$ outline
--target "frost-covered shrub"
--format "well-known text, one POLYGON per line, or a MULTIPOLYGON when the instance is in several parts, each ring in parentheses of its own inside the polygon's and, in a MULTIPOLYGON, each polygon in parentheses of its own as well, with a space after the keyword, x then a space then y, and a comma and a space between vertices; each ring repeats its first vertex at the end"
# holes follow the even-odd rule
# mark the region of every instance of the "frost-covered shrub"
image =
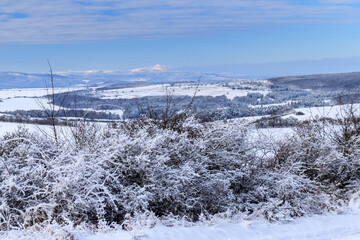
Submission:
POLYGON ((337 123, 337 127, 332 132, 332 142, 336 149, 335 153, 334 153, 332 158, 325 162, 329 170, 329 174, 332 178, 334 183, 340 188, 345 188, 350 187, 356 185, 360 182, 360 117, 358 113, 358 109, 354 109, 354 105, 351 105, 343 108, 341 113, 343 116, 343 118, 339 119, 337 123))
POLYGON ((126 142, 117 144, 109 161, 109 169, 116 169, 114 175, 118 176, 113 192, 127 192, 118 197, 125 201, 124 208, 128 212, 147 209, 154 212, 159 216, 170 214, 188 217, 195 220, 202 212, 215 213, 224 211, 232 205, 234 197, 231 187, 231 181, 238 173, 246 169, 241 169, 242 165, 246 165, 247 156, 252 155, 243 133, 245 129, 241 126, 234 125, 221 129, 218 125, 205 127, 192 121, 187 123, 191 132, 186 131, 181 133, 171 130, 159 128, 155 125, 150 124, 136 132, 131 131, 131 137, 126 137, 126 142), (197 131, 200 137, 194 137, 193 133, 194 125, 197 131))
POLYGON ((308 214, 317 214, 321 213, 326 205, 326 196, 325 196, 319 192, 319 185, 302 174, 295 164, 293 165, 283 166, 273 171, 268 171, 264 172, 257 178, 256 189, 245 196, 246 200, 244 203, 248 208, 253 209, 256 216, 264 216, 270 220, 288 220, 308 214))
POLYGON ((153 212, 158 216, 166 216, 170 214, 196 220, 201 213, 213 214, 225 211, 229 208, 235 208, 234 184, 238 184, 238 176, 247 175, 254 162, 254 152, 246 138, 246 128, 238 124, 226 124, 216 123, 206 126, 198 123, 193 119, 189 119, 183 123, 181 131, 159 127, 151 121, 145 121, 141 124, 132 122, 127 123, 115 129, 101 129, 91 126, 86 129, 88 138, 76 138, 59 143, 21 130, 6 136, 1 141, 1 156, 5 165, 1 172, 1 186, 0 194, 3 229, 11 227, 21 228, 44 223, 57 222, 61 224, 77 224, 81 222, 96 223, 101 220, 112 222, 121 223, 125 216, 148 211, 153 212))
POLYGON ((356 134, 352 134, 348 137, 349 132, 356 133, 351 129, 355 128, 348 123, 344 125, 330 125, 325 122, 314 121, 300 126, 292 137, 285 140, 276 152, 274 160, 274 165, 285 166, 291 164, 296 164, 300 174, 317 184, 321 192, 329 194, 333 200, 340 199, 347 200, 354 191, 358 191, 358 185, 360 181, 360 154, 359 150, 360 137, 356 134))
MULTIPOLYGON (((98 225, 129 222, 132 217, 149 215, 162 218, 175 217, 195 221, 202 217, 229 211, 245 212, 253 216, 264 216, 270 220, 287 219, 311 213, 320 213, 330 206, 329 200, 333 190, 342 188, 346 190, 358 183, 356 164, 358 157, 356 149, 351 156, 344 156, 330 134, 326 132, 321 124, 317 123, 306 125, 298 129, 297 133, 280 144, 272 147, 275 151, 273 155, 263 158, 257 153, 267 147, 251 139, 252 126, 237 121, 204 123, 200 123, 192 118, 184 119, 178 127, 165 127, 150 119, 143 118, 105 127, 89 124, 85 124, 57 142, 40 135, 30 133, 21 129, 0 139, 0 155, 2 167, 0 173, 0 229, 24 228, 39 224, 45 225, 52 223, 77 225, 83 223, 98 225), (341 168, 346 172, 344 179, 336 174, 341 168)), ((337 198, 343 197, 338 193, 337 198)))
POLYGON ((1 207, 0 214, 1 229, 6 229, 10 227, 25 227, 30 222, 38 222, 46 220, 47 216, 40 209, 44 209, 49 202, 48 193, 49 186, 47 181, 44 181, 47 177, 50 164, 49 160, 54 157, 55 151, 52 144, 45 139, 29 133, 25 129, 21 128, 14 133, 5 135, 1 141, 0 157, 2 161, 2 166, 0 178, 1 185, 0 194, 1 207), (27 220, 27 215, 29 215, 31 210, 31 220, 27 220))

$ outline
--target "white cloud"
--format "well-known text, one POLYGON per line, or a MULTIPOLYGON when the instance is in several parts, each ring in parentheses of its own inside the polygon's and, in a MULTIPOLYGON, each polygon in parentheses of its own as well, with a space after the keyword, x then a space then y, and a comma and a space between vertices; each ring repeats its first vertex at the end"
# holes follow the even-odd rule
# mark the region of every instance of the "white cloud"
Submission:
POLYGON ((1 0, 0 5, 0 33, 0 42, 7 43, 49 43, 70 42, 88 40, 105 40, 139 38, 157 38, 166 37, 189 36, 208 34, 224 31, 237 31, 267 24, 278 24, 289 23, 300 24, 351 23, 360 21, 359 13, 360 8, 351 4, 360 2, 353 0, 318 0, 319 5, 304 5, 288 0, 191 0, 134 0, 130 1, 120 0, 50 0, 29 0, 25 1, 1 0), (17 18, 17 13, 26 18, 17 18))

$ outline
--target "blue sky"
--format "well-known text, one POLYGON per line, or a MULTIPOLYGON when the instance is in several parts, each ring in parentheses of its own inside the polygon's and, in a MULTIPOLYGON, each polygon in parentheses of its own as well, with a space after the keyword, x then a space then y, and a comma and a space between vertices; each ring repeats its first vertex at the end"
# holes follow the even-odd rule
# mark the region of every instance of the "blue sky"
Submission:
POLYGON ((101 70, 122 70, 159 64, 171 66, 175 69, 183 69, 251 74, 275 74, 273 67, 277 66, 276 74, 309 73, 320 71, 332 72, 353 71, 360 71, 360 0, 196 0, 133 0, 129 1, 117 0, 0 0, 0 71, 47 72, 47 58, 49 58, 55 71, 82 70, 96 69, 101 70), (318 70, 314 69, 314 61, 319 66, 318 70))

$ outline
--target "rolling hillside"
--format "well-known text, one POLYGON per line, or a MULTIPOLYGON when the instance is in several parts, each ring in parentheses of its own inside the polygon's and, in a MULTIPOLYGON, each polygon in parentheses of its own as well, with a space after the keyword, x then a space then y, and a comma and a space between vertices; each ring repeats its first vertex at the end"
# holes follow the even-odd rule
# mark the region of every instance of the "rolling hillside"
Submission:
POLYGON ((360 84, 360 72, 353 72, 349 73, 324 74, 322 74, 292 76, 279 77, 269 79, 269 81, 275 85, 287 86, 288 87, 302 89, 325 90, 332 90, 330 89, 338 90, 345 89, 343 90, 350 89, 359 88, 360 84))

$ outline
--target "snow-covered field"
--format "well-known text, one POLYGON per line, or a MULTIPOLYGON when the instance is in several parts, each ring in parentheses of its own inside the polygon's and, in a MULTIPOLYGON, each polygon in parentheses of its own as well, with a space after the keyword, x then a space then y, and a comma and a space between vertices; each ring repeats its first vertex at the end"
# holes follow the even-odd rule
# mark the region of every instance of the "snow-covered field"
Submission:
MULTIPOLYGON (((175 95, 193 96, 196 89, 196 85, 182 84, 177 84, 171 87, 170 84, 156 84, 158 85, 141 86, 137 87, 108 90, 96 91, 96 95, 103 99, 116 99, 121 98, 128 99, 149 96, 162 96, 168 93, 175 95)), ((202 84, 198 86, 197 96, 213 96, 213 97, 225 95, 229 100, 238 97, 245 96, 249 93, 260 93, 265 95, 270 92, 266 89, 260 90, 251 90, 233 89, 217 84, 202 84)))
MULTIPOLYGON (((4 136, 6 133, 15 131, 20 125, 21 124, 16 123, 0 122, 0 136, 4 136)), ((34 125, 30 124, 23 124, 25 127, 32 131, 36 131, 36 129, 34 125)))
MULTIPOLYGON (((19 88, 15 89, 0 89, 0 112, 22 110, 26 111, 31 110, 43 110, 42 106, 47 106, 47 99, 45 95, 51 94, 51 90, 44 88, 19 88)), ((54 88, 54 92, 55 94, 67 91, 79 90, 83 88, 73 88, 69 89, 65 88, 54 88)))
POLYGON ((297 108, 296 111, 304 113, 304 115, 298 115, 292 114, 285 116, 288 117, 293 117, 298 119, 299 120, 304 120, 322 118, 322 117, 329 118, 341 118, 345 116, 349 113, 351 106, 352 110, 356 113, 360 113, 360 104, 355 104, 351 105, 347 104, 348 105, 341 105, 327 106, 317 107, 301 108, 297 108))
MULTIPOLYGON (((23 89, 0 89, 0 112, 10 112, 18 110, 30 111, 31 110, 45 110, 42 108, 49 108, 48 99, 44 95, 50 94, 49 89, 37 88, 25 88, 23 89)), ((121 117, 123 114, 123 110, 119 109, 120 110, 109 110, 85 109, 85 108, 81 110, 90 111, 103 112, 107 113, 116 114, 121 117)), ((83 88, 73 88, 69 89, 59 88, 55 88, 55 94, 67 91, 81 90, 83 88)), ((10 124, 5 126, 13 129, 14 127, 10 124)), ((5 130, 0 130, 0 134, 5 130)))
MULTIPOLYGON (((15 88, 13 89, 0 89, 0 99, 14 98, 21 97, 37 97, 46 96, 44 95, 50 94, 50 90, 45 88, 15 88)), ((67 91, 67 89, 61 88, 55 88, 54 91, 56 93, 67 91)))
MULTIPOLYGON (((6 133, 10 133, 15 131, 20 127, 27 129, 30 133, 34 133, 41 134, 45 136, 52 137, 53 135, 53 131, 51 127, 46 125, 28 124, 23 123, 21 124, 17 123, 5 122, 0 122, 0 137, 4 136, 6 133)), ((71 135, 71 131, 70 127, 62 126, 57 126, 57 130, 60 138, 67 138, 71 135)))
POLYGON ((17 98, 11 98, 5 99, 0 102, 0 112, 23 110, 27 111, 30 110, 42 110, 44 109, 40 106, 47 106, 47 99, 45 98, 30 98, 21 97, 17 98))
POLYGON ((169 227, 158 222, 155 227, 149 228, 135 228, 131 231, 127 231, 120 229, 103 229, 96 233, 80 229, 76 230, 67 228, 63 229, 57 226, 49 226, 39 231, 32 229, 24 231, 12 231, 0 234, 1 239, 8 240, 66 240, 72 238, 66 238, 67 234, 72 234, 76 240, 133 240, 137 239, 150 240, 356 240, 360 239, 360 214, 346 214, 342 215, 331 215, 315 216, 297 219, 289 223, 270 223, 264 220, 250 221, 242 220, 232 222, 226 219, 189 226, 179 223, 169 227))
MULTIPOLYGON (((125 88, 106 90, 95 90, 95 88, 90 88, 92 89, 91 93, 94 97, 98 97, 102 99, 117 99, 121 98, 126 99, 130 99, 148 96, 163 96, 169 93, 173 95, 178 95, 193 96, 196 89, 197 89, 196 96, 225 96, 230 100, 236 97, 240 97, 245 96, 249 93, 258 93, 266 95, 270 91, 265 87, 256 90, 252 89, 248 90, 238 89, 234 89, 218 84, 200 84, 197 88, 195 84, 183 84, 176 84, 172 86, 169 84, 157 84, 144 86, 125 88)), ((48 106, 48 101, 44 96, 51 93, 49 89, 43 88, 25 88, 23 89, 0 89, 0 112, 23 110, 27 111, 32 110, 42 110, 42 106, 48 106)), ((55 93, 78 90, 84 89, 82 88, 73 88, 69 89, 61 88, 55 88, 55 93)), ((115 112, 117 114, 122 115, 122 110, 115 112)))
MULTIPOLYGON (((41 110, 41 103, 46 107, 47 102, 46 98, 40 98, 47 94, 49 90, 41 88, 25 88, 23 89, 0 89, 0 112, 12 111, 21 110, 41 110)), ((61 91, 61 89, 55 89, 56 94, 61 91)))

